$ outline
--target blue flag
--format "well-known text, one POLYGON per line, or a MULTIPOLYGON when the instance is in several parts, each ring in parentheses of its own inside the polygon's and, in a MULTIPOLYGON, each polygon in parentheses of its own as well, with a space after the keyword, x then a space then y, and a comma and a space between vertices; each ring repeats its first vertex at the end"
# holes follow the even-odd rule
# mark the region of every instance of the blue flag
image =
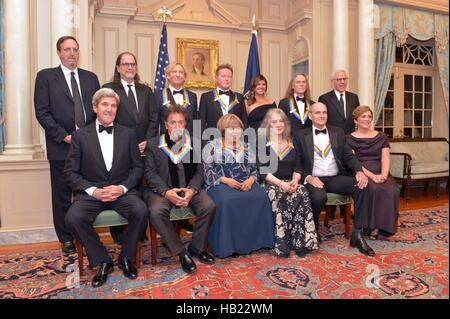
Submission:
POLYGON ((258 49, 256 34, 256 31, 252 31, 252 38, 249 52, 247 65, 245 81, 244 86, 244 94, 246 94, 250 88, 250 82, 253 77, 258 74, 260 74, 259 56, 258 49))
POLYGON ((155 81, 155 91, 162 91, 165 86, 165 69, 169 62, 168 50, 167 41, 167 33, 166 24, 164 23, 162 29, 158 56, 156 72, 155 81))

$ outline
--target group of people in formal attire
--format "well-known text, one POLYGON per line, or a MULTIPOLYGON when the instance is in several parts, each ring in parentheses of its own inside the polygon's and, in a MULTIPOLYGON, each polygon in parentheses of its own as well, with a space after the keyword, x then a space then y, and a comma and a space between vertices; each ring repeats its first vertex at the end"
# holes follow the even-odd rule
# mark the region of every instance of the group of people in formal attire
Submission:
POLYGON ((302 257, 318 249, 321 242, 319 231, 319 216, 327 200, 327 192, 350 195, 354 198, 354 229, 349 244, 370 257, 376 254, 363 237, 378 239, 393 235, 396 231, 398 211, 398 194, 395 183, 389 176, 389 141, 384 133, 373 130, 373 112, 368 106, 360 106, 357 95, 347 91, 348 75, 343 69, 332 74, 333 91, 320 96, 318 103, 311 100, 308 79, 304 74, 296 74, 289 83, 286 97, 278 104, 266 96, 268 82, 263 75, 254 76, 246 96, 232 91, 233 68, 228 64, 219 65, 216 71, 216 88, 201 95, 199 105, 195 93, 185 88, 186 70, 181 63, 171 63, 165 68, 166 86, 162 91, 155 92, 140 82, 136 57, 130 52, 123 52, 117 57, 112 80, 101 88, 95 73, 78 68, 79 46, 75 37, 63 36, 55 45, 62 65, 38 72, 35 85, 35 115, 45 131, 52 189, 52 204, 55 229, 65 254, 75 253, 74 238, 84 245, 90 266, 98 268, 92 280, 93 287, 103 286, 115 265, 92 225, 102 210, 114 210, 129 221, 125 230, 111 228, 112 235, 122 246, 117 264, 127 278, 134 279, 138 276, 136 265, 136 242, 140 240, 150 222, 172 254, 178 256, 182 269, 189 274, 197 269, 194 258, 203 263, 212 264, 216 258, 236 257, 262 249, 271 249, 277 256, 289 258, 291 251, 302 257), (190 207, 196 216, 190 243, 186 248, 170 220, 170 212, 173 207, 190 207), (193 134, 196 121, 200 123, 201 132, 211 128, 217 133, 214 138, 203 141, 193 134), (246 128, 258 130, 257 141, 244 138, 246 128))

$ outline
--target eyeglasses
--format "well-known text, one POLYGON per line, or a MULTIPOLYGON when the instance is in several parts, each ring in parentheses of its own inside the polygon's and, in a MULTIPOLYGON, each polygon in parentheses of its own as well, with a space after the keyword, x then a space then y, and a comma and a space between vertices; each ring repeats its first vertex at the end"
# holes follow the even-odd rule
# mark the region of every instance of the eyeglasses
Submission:
POLYGON ((338 78, 334 79, 338 82, 345 81, 349 80, 348 79, 348 77, 344 78, 338 78))
POLYGON ((134 68, 138 65, 135 63, 121 63, 121 66, 123 66, 127 68, 134 68))

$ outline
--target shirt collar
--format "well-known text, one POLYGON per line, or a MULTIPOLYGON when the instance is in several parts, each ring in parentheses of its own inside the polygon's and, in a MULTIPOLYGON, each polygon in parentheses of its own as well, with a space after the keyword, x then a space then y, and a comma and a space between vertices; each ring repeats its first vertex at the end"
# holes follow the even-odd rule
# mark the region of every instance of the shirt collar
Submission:
POLYGON ((328 133, 328 129, 326 125, 325 126, 324 128, 320 129, 318 128, 313 125, 312 124, 312 128, 313 134, 317 128, 318 131, 319 130, 327 129, 327 135, 328 133))
MULTIPOLYGON (((335 89, 334 90, 334 91, 339 101, 340 97, 341 92, 340 92, 335 89)), ((345 100, 346 91, 342 92, 343 93, 343 97, 345 100)))
POLYGON ((128 88, 128 85, 136 86, 135 85, 134 81, 130 83, 126 82, 125 80, 121 79, 121 82, 124 88, 128 88))
POLYGON ((174 88, 173 86, 169 85, 169 89, 171 92, 172 94, 174 90, 175 92, 175 90, 178 91, 182 90, 185 88, 181 87, 179 90, 174 88))
MULTIPOLYGON (((96 121, 96 130, 98 133, 98 130, 100 123, 97 118, 96 121)), ((109 126, 113 126, 114 124, 114 122, 109 125, 108 124, 108 128, 109 126)))
POLYGON ((61 63, 61 68, 64 75, 66 76, 70 76, 72 71, 73 72, 74 72, 77 77, 78 77, 78 68, 75 68, 73 71, 66 67, 62 64, 61 63))

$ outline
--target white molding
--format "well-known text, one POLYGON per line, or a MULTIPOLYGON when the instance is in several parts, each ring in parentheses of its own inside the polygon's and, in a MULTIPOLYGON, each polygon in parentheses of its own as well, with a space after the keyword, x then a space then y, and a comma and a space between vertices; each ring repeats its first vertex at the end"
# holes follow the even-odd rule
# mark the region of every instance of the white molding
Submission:
POLYGON ((294 27, 296 28, 305 24, 312 20, 313 14, 312 10, 308 9, 303 9, 300 15, 298 15, 295 17, 287 21, 285 26, 285 30, 289 30, 294 27))
POLYGON ((218 1, 214 0, 207 0, 207 2, 210 8, 220 15, 220 16, 231 24, 235 26, 239 26, 243 23, 238 19, 236 18, 219 3, 218 1))

